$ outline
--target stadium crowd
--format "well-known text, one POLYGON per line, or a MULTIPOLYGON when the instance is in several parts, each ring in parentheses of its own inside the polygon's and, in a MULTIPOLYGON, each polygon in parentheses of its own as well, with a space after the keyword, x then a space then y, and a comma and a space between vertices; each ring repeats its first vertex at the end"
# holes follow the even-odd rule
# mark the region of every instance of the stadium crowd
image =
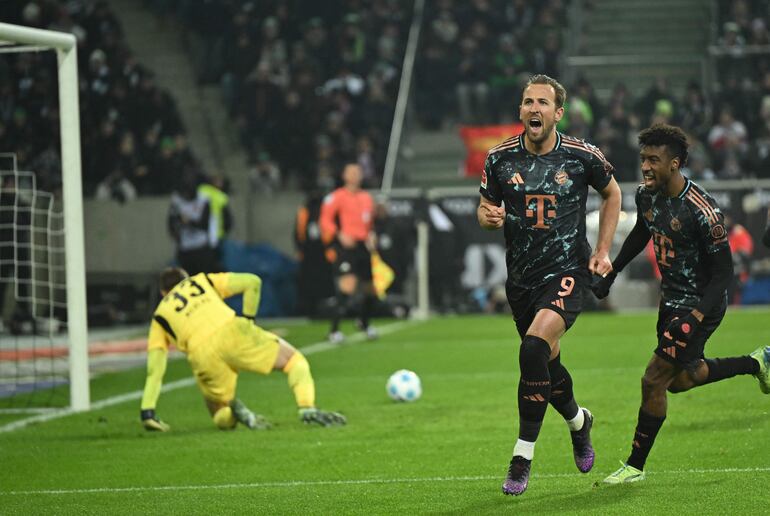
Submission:
POLYGON ((351 160, 359 163, 364 171, 364 186, 378 186, 391 126, 411 11, 410 3, 402 0, 300 2, 285 0, 266 2, 219 0, 192 2, 185 0, 146 0, 162 15, 182 21, 201 82, 220 82, 226 108, 237 128, 254 170, 255 187, 270 190, 279 184, 307 189, 332 189, 342 164, 351 160))
MULTIPOLYGON (((717 56, 716 86, 691 82, 682 96, 674 94, 662 76, 639 98, 632 98, 625 83, 616 84, 608 102, 601 102, 594 93, 592 85, 582 77, 568 87, 567 115, 559 128, 574 136, 594 141, 617 167, 619 181, 634 181, 637 176, 637 157, 636 134, 643 128, 657 122, 673 123, 686 128, 693 143, 688 174, 696 179, 732 178, 749 176, 770 177, 770 62, 767 1, 719 1, 719 34, 715 52, 717 56)), ((423 127, 439 129, 455 122, 466 124, 489 124, 510 122, 516 119, 516 108, 523 84, 532 73, 543 73, 559 78, 568 3, 561 0, 549 0, 547 8, 537 9, 527 1, 475 0, 471 2, 440 1, 427 13, 417 72, 417 111, 423 127)))
MULTIPOLYGON (((223 100, 251 160, 254 188, 269 191, 279 187, 330 191, 343 162, 356 161, 363 167, 365 187, 377 187, 382 173, 412 9, 406 0, 332 0, 326 2, 206 0, 143 0, 160 15, 182 25, 201 83, 220 83, 223 100)), ((639 98, 633 98, 625 84, 616 84, 608 101, 602 102, 584 77, 568 85, 568 114, 559 128, 570 134, 596 142, 617 168, 619 181, 636 180, 636 133, 653 122, 670 122, 684 127, 693 141, 688 173, 693 179, 770 177, 770 63, 767 1, 756 0, 719 1, 715 55, 717 84, 690 83, 683 95, 674 94, 662 76, 639 98)), ((136 195, 169 193, 185 171, 200 172, 200 166, 188 147, 183 126, 171 95, 156 85, 152 73, 136 61, 125 41, 119 21, 105 1, 11 0, 0 2, 0 18, 8 22, 72 32, 78 37, 81 60, 81 98, 85 194, 106 198, 132 198, 136 195)), ((428 130, 460 124, 490 124, 514 121, 522 83, 532 72, 560 76, 569 0, 549 0, 541 10, 524 0, 436 0, 425 13, 415 72, 415 117, 428 130)), ((22 53, 0 62, 0 146, 17 150, 22 166, 38 170, 51 181, 58 175, 57 118, 55 69, 49 53, 22 53)))
MULTIPOLYGON (((85 195, 129 201, 138 195, 167 194, 174 188, 178 178, 188 172, 199 172, 198 163, 188 147, 184 129, 172 95, 156 84, 152 72, 138 62, 126 43, 121 25, 106 1, 100 0, 69 2, 58 0, 4 0, 0 5, 0 20, 32 27, 71 32, 78 40, 83 183, 85 195)), ((56 190, 61 183, 59 145, 58 106, 58 84, 55 55, 51 52, 24 52, 11 54, 0 60, 0 149, 16 151, 20 168, 36 170, 39 184, 45 189, 56 190)))

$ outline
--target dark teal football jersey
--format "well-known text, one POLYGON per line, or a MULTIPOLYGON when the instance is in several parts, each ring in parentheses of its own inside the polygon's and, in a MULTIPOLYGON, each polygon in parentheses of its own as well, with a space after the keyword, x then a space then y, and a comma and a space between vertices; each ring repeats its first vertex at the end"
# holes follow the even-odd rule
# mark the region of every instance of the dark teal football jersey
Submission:
POLYGON ((702 297, 709 279, 707 259, 708 255, 729 247, 727 231, 724 221, 724 216, 715 200, 703 188, 687 178, 685 186, 679 196, 671 197, 659 192, 650 192, 640 185, 636 194, 637 216, 642 218, 651 235, 656 258, 662 277, 661 287, 663 303, 673 308, 694 309, 702 297))
POLYGON ((509 283, 526 288, 538 286, 567 271, 586 266, 592 250, 586 238, 585 215, 589 185, 597 191, 603 190, 611 181, 614 168, 605 158, 598 148, 581 140, 557 132, 557 143, 551 152, 540 156, 529 153, 524 146, 524 135, 510 138, 489 151, 482 174, 480 194, 497 205, 504 202, 506 214, 504 228, 509 283))

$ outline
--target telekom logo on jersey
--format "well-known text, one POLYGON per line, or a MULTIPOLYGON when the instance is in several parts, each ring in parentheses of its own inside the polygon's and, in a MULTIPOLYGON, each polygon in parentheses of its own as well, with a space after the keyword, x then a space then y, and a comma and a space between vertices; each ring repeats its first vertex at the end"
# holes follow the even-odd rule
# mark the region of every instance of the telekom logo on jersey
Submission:
POLYGON ((526 216, 530 218, 536 218, 535 224, 532 225, 533 228, 542 229, 547 229, 551 226, 545 223, 545 216, 552 218, 556 216, 556 197, 552 194, 527 194, 525 197, 525 204, 527 208, 525 212, 526 216), (533 199, 535 201, 534 205, 534 209, 531 207, 533 199))

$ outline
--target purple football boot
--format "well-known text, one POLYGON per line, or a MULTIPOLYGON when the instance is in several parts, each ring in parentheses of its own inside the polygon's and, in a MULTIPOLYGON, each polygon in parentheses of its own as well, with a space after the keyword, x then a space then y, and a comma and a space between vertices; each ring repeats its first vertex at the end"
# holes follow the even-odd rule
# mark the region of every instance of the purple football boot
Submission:
POLYGON ((579 431, 570 431, 573 449, 574 460, 577 467, 582 473, 588 473, 593 467, 595 458, 595 454, 590 437, 590 433, 593 423, 593 417, 591 412, 587 409, 581 408, 584 414, 584 422, 583 426, 579 431))
POLYGON ((502 486, 502 490, 505 495, 512 495, 517 496, 522 494, 527 488, 531 465, 531 461, 519 456, 514 456, 511 460, 506 478, 502 486))

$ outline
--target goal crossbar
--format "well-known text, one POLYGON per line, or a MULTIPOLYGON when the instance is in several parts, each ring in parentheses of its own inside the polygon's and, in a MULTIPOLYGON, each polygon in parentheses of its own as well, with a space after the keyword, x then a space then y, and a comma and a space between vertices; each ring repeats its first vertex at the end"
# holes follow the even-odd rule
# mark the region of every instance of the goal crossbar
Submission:
POLYGON ((73 411, 87 411, 90 405, 87 326, 82 189, 81 180, 80 132, 77 60, 77 40, 73 34, 0 23, 0 42, 7 43, 2 47, 5 52, 11 51, 40 50, 41 46, 57 52, 59 96, 63 206, 65 235, 66 296, 68 309, 67 320, 69 339, 70 405, 73 411))

